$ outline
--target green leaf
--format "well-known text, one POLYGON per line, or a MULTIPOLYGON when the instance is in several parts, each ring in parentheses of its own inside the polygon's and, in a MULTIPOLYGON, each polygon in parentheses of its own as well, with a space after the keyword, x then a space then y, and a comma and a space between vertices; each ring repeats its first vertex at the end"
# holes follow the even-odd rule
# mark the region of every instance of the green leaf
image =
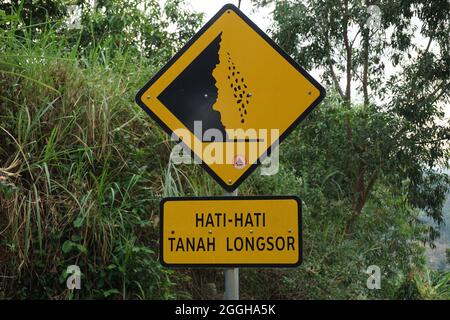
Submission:
POLYGON ((81 236, 79 235, 72 235, 71 239, 73 242, 77 242, 81 240, 81 236))
POLYGON ((119 293, 121 292, 116 289, 111 289, 109 290, 103 291, 103 293, 104 297, 108 297, 112 295, 119 294, 121 294, 119 293))
POLYGON ((87 249, 85 246, 79 244, 75 244, 76 247, 81 253, 86 254, 88 250, 87 249))
POLYGON ((67 240, 63 243, 62 248, 63 253, 67 253, 71 251, 75 244, 71 241, 69 240, 67 240))
POLYGON ((78 216, 73 222, 74 227, 76 228, 80 228, 83 224, 84 220, 82 216, 78 216))

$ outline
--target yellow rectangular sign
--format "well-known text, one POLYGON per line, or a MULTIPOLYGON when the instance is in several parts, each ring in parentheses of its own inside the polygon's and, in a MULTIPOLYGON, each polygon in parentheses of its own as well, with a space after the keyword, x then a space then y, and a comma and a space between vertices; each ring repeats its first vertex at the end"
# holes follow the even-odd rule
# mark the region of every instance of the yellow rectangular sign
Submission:
POLYGON ((301 200, 294 196, 256 196, 254 197, 220 197, 166 198, 161 201, 161 263, 166 266, 191 266, 224 267, 228 266, 243 267, 258 267, 262 266, 273 267, 294 267, 300 265, 302 257, 301 220, 301 200))

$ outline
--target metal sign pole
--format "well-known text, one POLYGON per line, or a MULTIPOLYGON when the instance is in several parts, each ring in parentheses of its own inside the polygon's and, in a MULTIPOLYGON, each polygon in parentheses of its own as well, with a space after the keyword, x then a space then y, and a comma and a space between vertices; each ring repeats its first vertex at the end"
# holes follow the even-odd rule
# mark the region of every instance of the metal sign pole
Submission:
MULTIPOLYGON (((239 268, 228 268, 226 269, 225 270, 225 300, 239 300, 239 268)), ((238 189, 236 189, 232 192, 226 192, 225 191, 224 196, 231 196, 229 197, 237 196, 238 192, 238 189)))

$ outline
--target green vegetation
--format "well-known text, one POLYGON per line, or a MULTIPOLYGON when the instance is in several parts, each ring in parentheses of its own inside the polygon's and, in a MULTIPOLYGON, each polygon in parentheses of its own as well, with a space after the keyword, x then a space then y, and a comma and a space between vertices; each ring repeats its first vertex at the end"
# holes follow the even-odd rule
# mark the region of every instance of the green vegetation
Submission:
POLYGON ((450 194, 448 194, 447 199, 444 205, 443 210, 443 223, 438 226, 430 221, 426 219, 427 223, 434 226, 434 227, 438 228, 440 236, 433 243, 433 245, 426 248, 428 266, 433 269, 444 270, 450 270, 450 194))
MULTIPOLYGON (((138 8, 137 1, 122 1, 99 1, 97 9, 83 11, 82 29, 66 29, 62 20, 68 12, 62 1, 46 2, 40 7, 19 3, 14 6, 0 0, 0 207, 0 298, 83 299, 149 299, 214 298, 209 287, 214 283, 219 294, 223 291, 223 271, 215 269, 165 269, 158 262, 159 234, 158 203, 162 196, 197 195, 219 195, 223 190, 196 165, 173 165, 168 161, 173 142, 134 103, 134 94, 201 25, 201 16, 187 11, 181 1, 168 1, 163 9, 156 1, 147 1, 145 11, 138 8), (75 264, 82 270, 82 290, 66 290, 67 266, 75 264), (174 23, 175 32, 166 31, 174 23)), ((448 123, 443 122, 442 106, 448 104, 450 64, 448 43, 443 40, 442 28, 448 27, 450 10, 431 6, 445 6, 447 2, 415 3, 422 11, 408 10, 406 4, 388 0, 392 14, 401 17, 397 25, 391 16, 384 21, 399 28, 415 15, 421 17, 442 50, 438 53, 424 52, 409 60, 404 72, 385 82, 393 91, 387 92, 376 79, 385 79, 376 59, 377 50, 385 50, 389 44, 366 51, 353 48, 348 59, 340 60, 320 50, 333 47, 336 57, 346 53, 341 26, 349 22, 349 15, 329 2, 305 1, 319 8, 313 13, 317 19, 333 12, 333 21, 318 21, 318 26, 330 25, 329 47, 316 38, 306 52, 313 58, 305 62, 298 41, 320 34, 309 19, 297 19, 305 9, 297 1, 277 2, 274 14, 276 25, 273 35, 282 46, 308 68, 333 65, 324 75, 330 90, 327 98, 280 147, 280 173, 261 177, 257 171, 240 187, 239 194, 295 194, 302 198, 304 206, 304 262, 299 269, 241 269, 241 297, 252 299, 450 299, 450 274, 426 269, 424 247, 437 236, 439 222, 443 221, 442 207, 449 184, 449 177, 433 169, 449 162, 448 123), (365 286, 368 276, 365 272, 370 265, 378 265, 382 271, 381 290, 370 290, 365 286), (350 77, 350 85, 343 91, 333 79, 332 69, 350 77), (362 93, 365 98, 361 104, 351 99, 354 82, 362 93), (421 221, 422 211, 437 225, 434 229, 421 221), (376 95, 383 96, 384 104, 376 104, 376 95), (425 103, 431 91, 434 101, 425 103), (359 70, 367 81, 358 80, 359 70)), ((355 9, 352 15, 360 24, 364 35, 361 46, 367 45, 363 25, 365 14, 360 1, 350 1, 355 9)), ((397 36, 396 54, 413 50, 402 31, 409 36, 405 26, 397 36)))

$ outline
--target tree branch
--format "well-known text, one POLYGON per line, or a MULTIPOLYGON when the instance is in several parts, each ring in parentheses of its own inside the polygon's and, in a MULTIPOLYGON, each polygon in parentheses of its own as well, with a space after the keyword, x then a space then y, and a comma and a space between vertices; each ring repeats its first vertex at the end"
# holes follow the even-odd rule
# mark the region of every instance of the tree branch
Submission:
POLYGON ((344 101, 345 99, 345 97, 343 92, 339 84, 338 78, 337 77, 334 71, 334 70, 333 66, 331 62, 331 58, 328 58, 328 65, 330 72, 334 85, 340 96, 344 101))
MULTIPOLYGON (((368 80, 369 58, 369 30, 367 27, 363 27, 363 77, 362 82, 364 101, 364 105, 367 106, 369 105, 368 84, 368 80)), ((368 1, 366 0, 365 3, 367 7, 368 5, 368 1)))
POLYGON ((445 93, 449 93, 450 87, 450 82, 449 82, 445 85, 444 86, 445 82, 444 80, 443 82, 439 88, 432 93, 429 97, 430 98, 436 94, 440 89, 441 91, 433 100, 432 104, 433 104, 442 97, 445 93))
POLYGON ((351 77, 352 55, 352 48, 349 42, 348 33, 348 22, 349 18, 348 9, 348 0, 344 1, 345 10, 345 14, 343 24, 343 30, 344 44, 346 52, 346 81, 345 100, 347 103, 349 107, 351 103, 351 77))
POLYGON ((333 67, 331 56, 331 52, 329 40, 329 29, 327 28, 325 32, 326 35, 325 40, 325 47, 327 54, 328 58, 327 61, 332 80, 337 91, 341 98, 341 99, 345 101, 345 97, 341 87, 340 86, 339 81, 333 67))

